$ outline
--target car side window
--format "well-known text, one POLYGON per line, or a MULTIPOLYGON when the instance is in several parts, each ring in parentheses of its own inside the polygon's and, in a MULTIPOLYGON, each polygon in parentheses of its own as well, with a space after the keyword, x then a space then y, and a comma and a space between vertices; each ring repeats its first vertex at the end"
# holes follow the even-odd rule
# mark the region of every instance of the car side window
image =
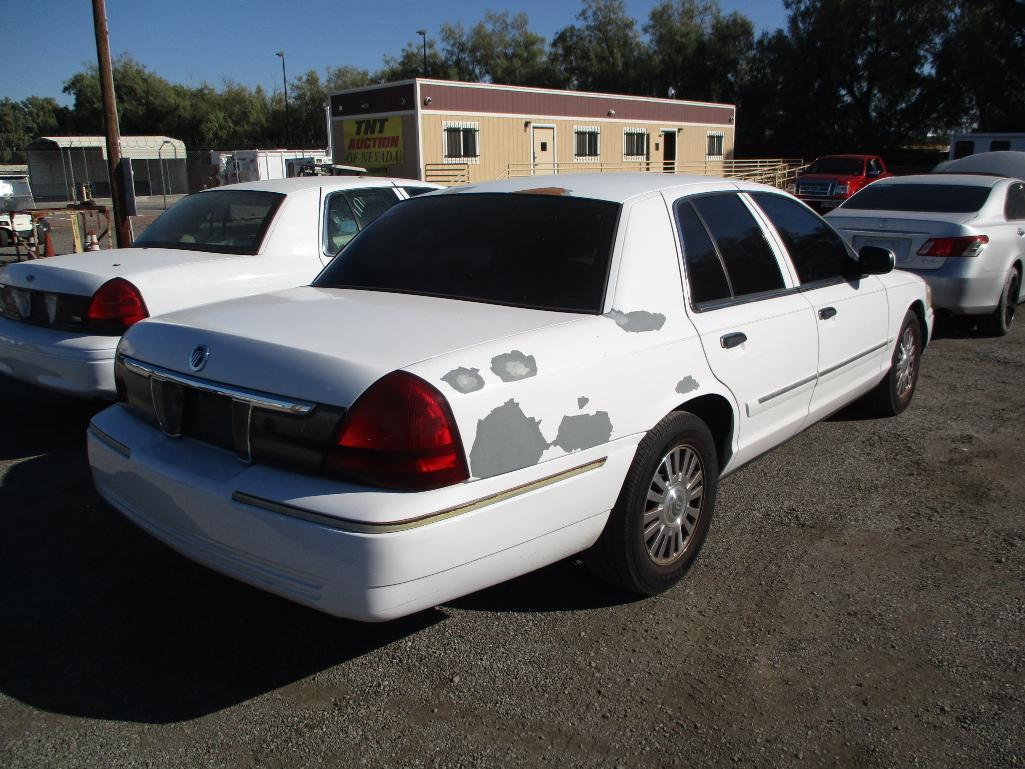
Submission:
POLYGON ((732 298, 732 292, 721 260, 708 234, 690 203, 682 199, 675 206, 686 267, 687 278, 690 289, 691 300, 695 305, 732 298))
POLYGON ((802 284, 808 284, 841 278, 848 274, 852 260, 842 238, 818 216, 799 203, 783 196, 771 193, 755 192, 751 196, 774 226, 784 243, 802 284))
POLYGON ((777 260, 760 227, 747 207, 735 192, 694 197, 690 201, 702 220, 713 240, 724 265, 735 297, 783 289, 785 285, 777 260))
POLYGON ((1011 184, 1008 189, 1005 207, 1005 216, 1007 220, 1017 221, 1018 220, 1025 220, 1025 184, 1019 182, 1011 184))
POLYGON ((357 190, 349 190, 344 193, 348 200, 361 230, 394 205, 399 202, 399 198, 392 188, 386 187, 357 190))
POLYGON ((360 228, 354 215, 351 206, 343 193, 335 193, 328 198, 325 213, 323 244, 323 250, 326 255, 334 256, 357 234, 360 228))

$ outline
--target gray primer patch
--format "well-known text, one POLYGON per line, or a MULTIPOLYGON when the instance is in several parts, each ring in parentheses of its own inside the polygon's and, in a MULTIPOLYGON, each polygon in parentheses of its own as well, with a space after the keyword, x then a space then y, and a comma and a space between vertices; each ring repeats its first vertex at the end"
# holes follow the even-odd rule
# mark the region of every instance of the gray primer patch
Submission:
POLYGON ((578 404, 578 408, 582 409, 586 406, 589 401, 589 398, 583 396, 579 396, 577 400, 578 404))
POLYGON ((534 356, 528 356, 517 350, 499 355, 493 358, 491 364, 491 370, 504 382, 516 381, 537 375, 537 368, 534 356))
POLYGON ((456 390, 461 393, 470 393, 484 388, 484 380, 479 374, 479 369, 471 368, 459 367, 445 374, 441 379, 450 385, 456 390))
POLYGON ((471 469, 474 477, 487 478, 537 464, 548 445, 539 428, 540 421, 526 416, 516 402, 510 399, 478 422, 477 430, 470 456, 471 469))
POLYGON ((677 393, 682 394, 686 394, 698 389, 699 385, 697 381, 692 376, 688 375, 679 382, 675 388, 677 393))
POLYGON ((659 330, 664 324, 666 319, 664 315, 645 311, 634 311, 627 313, 613 309, 604 315, 615 321, 619 327, 628 332, 646 332, 659 330))
POLYGON ((556 440, 550 445, 557 446, 568 452, 590 448, 608 442, 612 433, 612 426, 608 413, 604 411, 599 411, 594 414, 587 414, 564 416, 560 423, 556 440))

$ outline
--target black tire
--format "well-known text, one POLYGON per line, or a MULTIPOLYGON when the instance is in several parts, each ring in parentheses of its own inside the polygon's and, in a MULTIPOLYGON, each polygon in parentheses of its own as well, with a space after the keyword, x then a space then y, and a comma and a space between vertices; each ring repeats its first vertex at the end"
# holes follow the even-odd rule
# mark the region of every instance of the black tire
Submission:
POLYGON ((719 473, 716 447, 709 429, 701 419, 687 412, 676 412, 662 419, 641 441, 614 508, 599 540, 583 557, 594 576, 630 592, 648 596, 662 592, 680 580, 689 569, 705 540, 714 509, 719 473), (649 491, 662 498, 662 508, 673 512, 657 513, 658 503, 649 499, 649 491), (685 496, 701 491, 692 508, 685 496), (645 516, 656 515, 649 523, 648 537, 644 527, 645 516), (701 477, 699 484, 691 460, 697 464, 701 477), (653 548, 663 562, 659 563, 649 550, 653 548), (663 478, 671 481, 658 490, 663 478), (675 512, 675 523, 667 522, 675 512), (660 536, 662 544, 656 548, 656 540, 660 536))
POLYGON ((890 368, 883 380, 864 399, 864 404, 877 413, 884 416, 896 416, 905 410, 910 404, 917 386, 922 348, 922 331, 917 315, 910 309, 906 314, 897 337, 890 368), (910 367, 909 382, 904 378, 905 368, 903 361, 910 345, 910 367))
POLYGON ((1007 275, 999 304, 992 314, 984 318, 980 323, 980 328, 986 335, 997 337, 1006 335, 1012 327, 1018 298, 1018 286, 1020 278, 1017 271, 1012 268, 1007 275))

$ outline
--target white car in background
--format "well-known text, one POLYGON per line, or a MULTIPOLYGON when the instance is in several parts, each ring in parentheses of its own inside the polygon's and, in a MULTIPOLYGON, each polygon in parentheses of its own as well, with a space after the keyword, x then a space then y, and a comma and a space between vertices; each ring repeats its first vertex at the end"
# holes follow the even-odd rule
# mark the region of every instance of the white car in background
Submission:
POLYGON ((122 339, 116 366, 120 402, 92 418, 87 447, 96 487, 106 500, 140 526, 187 556, 243 581, 329 613, 364 620, 385 620, 424 609, 581 552, 598 575, 636 594, 657 594, 680 579, 700 548, 712 515, 718 479, 863 395, 883 414, 897 414, 910 403, 933 317, 921 279, 895 270, 891 252, 867 247, 858 257, 835 231, 795 198, 774 188, 743 182, 657 174, 609 174, 505 180, 423 196, 393 208, 357 237, 309 287, 274 292, 149 319, 132 327, 122 339))
MULTIPOLYGON (((825 217, 850 240, 855 249, 871 244, 894 251, 898 268, 919 274, 931 288, 933 306, 940 312, 977 318, 986 334, 1005 335, 1013 323, 1016 306, 1022 298, 1022 277, 1025 260, 1025 183, 1018 179, 983 173, 955 173, 945 172, 883 179, 862 190, 825 217)), ((1023 153, 989 153, 1019 155, 1023 153)))
POLYGON ((438 188, 434 184, 398 179, 311 177, 246 183, 211 189, 184 198, 160 216, 137 238, 133 248, 80 253, 9 265, 0 275, 0 373, 67 394, 112 400, 115 396, 113 360, 120 335, 131 325, 147 317, 206 303, 309 283, 356 233, 393 205, 410 196, 438 188))

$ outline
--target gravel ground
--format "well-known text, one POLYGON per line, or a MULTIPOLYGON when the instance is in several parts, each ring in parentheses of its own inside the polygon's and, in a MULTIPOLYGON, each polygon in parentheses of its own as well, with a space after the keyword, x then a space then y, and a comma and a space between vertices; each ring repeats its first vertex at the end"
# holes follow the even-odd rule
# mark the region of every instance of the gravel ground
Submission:
POLYGON ((1021 427, 1025 404, 1025 327, 1002 340, 951 332, 935 341, 925 357, 915 403, 898 419, 878 420, 849 408, 725 480, 707 547, 685 581, 657 599, 635 600, 599 585, 569 561, 398 622, 369 626, 333 619, 232 582, 187 561, 143 534, 105 505, 92 490, 82 434, 95 408, 0 380, 0 765, 7 767, 310 767, 683 766, 1015 767, 1025 765, 1025 487, 1021 427))

